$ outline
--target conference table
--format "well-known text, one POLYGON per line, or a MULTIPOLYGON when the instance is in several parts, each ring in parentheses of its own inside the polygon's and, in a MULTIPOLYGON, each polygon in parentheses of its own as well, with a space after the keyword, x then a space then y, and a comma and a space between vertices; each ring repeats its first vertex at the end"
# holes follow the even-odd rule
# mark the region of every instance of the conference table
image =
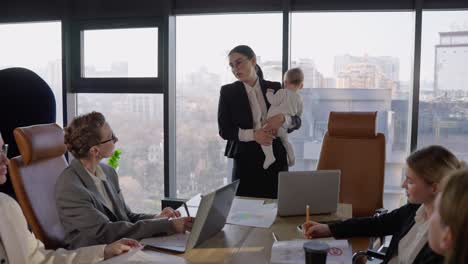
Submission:
MULTIPOLYGON (((187 263, 223 263, 236 264, 259 263, 270 263, 271 251, 274 240, 272 233, 274 233, 279 241, 298 239, 302 239, 301 235, 297 230, 297 225, 302 224, 305 220, 305 216, 295 217, 277 217, 270 228, 264 228, 241 226, 226 224, 222 231, 200 245, 186 253, 176 255, 184 258, 187 263)), ((339 204, 336 213, 325 215, 311 215, 310 219, 313 221, 328 221, 348 219, 352 217, 352 206, 349 204, 339 204)), ((367 239, 362 239, 350 240, 354 252, 357 249, 361 250, 367 247, 367 239)), ((272 202, 271 200, 266 200, 265 203, 272 202)), ((164 251, 158 251, 171 254, 170 252, 164 251)), ((150 254, 152 251, 145 251, 150 254)))

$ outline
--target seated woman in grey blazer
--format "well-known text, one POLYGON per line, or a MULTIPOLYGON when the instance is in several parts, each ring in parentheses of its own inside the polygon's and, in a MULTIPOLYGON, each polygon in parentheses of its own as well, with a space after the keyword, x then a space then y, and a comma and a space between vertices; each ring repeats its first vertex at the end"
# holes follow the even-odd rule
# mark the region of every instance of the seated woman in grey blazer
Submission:
POLYGON ((66 233, 65 242, 72 248, 113 242, 123 237, 133 238, 138 240, 149 237, 178 233, 182 233, 191 228, 192 224, 192 219, 188 217, 181 218, 179 212, 169 208, 164 208, 160 214, 137 214, 132 212, 126 204, 122 195, 117 174, 113 168, 100 162, 103 158, 109 158, 113 152, 117 138, 101 113, 93 112, 75 118, 65 129, 65 143, 69 152, 75 157, 67 168, 63 171, 56 184, 56 197, 58 212, 66 233))
MULTIPOLYGON (((88 263, 93 264, 98 262, 126 252, 133 247, 139 247, 139 242, 129 239, 123 239, 108 245, 98 245, 90 247, 86 247, 71 251, 62 249, 52 250, 46 250, 43 243, 39 240, 30 232, 25 218, 17 202, 9 196, 0 192, 0 264, 6 264, 10 263, 19 264, 32 264, 61 263, 65 264, 80 263, 88 263)), ((7 164, 8 166, 7 152, 8 146, 4 142, 0 134, 0 186, 6 182, 7 164)))

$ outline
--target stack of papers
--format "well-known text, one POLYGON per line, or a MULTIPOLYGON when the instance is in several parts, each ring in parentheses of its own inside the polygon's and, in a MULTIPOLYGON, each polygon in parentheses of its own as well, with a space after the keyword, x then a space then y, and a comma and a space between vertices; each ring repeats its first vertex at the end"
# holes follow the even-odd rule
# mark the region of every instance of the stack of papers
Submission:
POLYGON ((230 212, 227 219, 227 223, 229 224, 246 226, 268 228, 272 225, 275 220, 277 213, 277 208, 276 204, 264 204, 264 200, 259 200, 239 199, 235 198, 233 202, 230 212))
MULTIPOLYGON (((276 242, 273 244, 271 256, 271 264, 286 264, 305 263, 305 255, 303 247, 304 243, 311 241, 309 240, 294 240, 290 241, 284 241, 276 242)), ((352 250, 349 245, 347 240, 324 240, 322 241, 328 244, 330 248, 328 252, 326 264, 337 264, 352 263, 352 250)))

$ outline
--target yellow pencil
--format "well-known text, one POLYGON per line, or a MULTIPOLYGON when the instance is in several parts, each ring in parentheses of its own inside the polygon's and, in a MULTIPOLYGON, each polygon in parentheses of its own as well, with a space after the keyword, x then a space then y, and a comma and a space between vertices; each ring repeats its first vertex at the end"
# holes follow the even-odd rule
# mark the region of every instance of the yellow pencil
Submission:
POLYGON ((309 205, 306 205, 306 223, 310 222, 309 221, 309 205))

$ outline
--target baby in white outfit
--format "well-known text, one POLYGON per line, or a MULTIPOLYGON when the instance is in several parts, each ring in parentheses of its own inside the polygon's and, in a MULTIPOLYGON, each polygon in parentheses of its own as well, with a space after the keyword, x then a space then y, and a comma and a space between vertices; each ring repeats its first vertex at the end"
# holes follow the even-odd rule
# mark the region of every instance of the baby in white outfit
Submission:
MULTIPOLYGON (((303 88, 304 74, 300 68, 292 68, 287 71, 284 76, 284 88, 279 90, 275 94, 273 89, 268 89, 266 95, 268 101, 271 105, 268 111, 267 118, 280 114, 292 116, 302 116, 303 104, 302 99, 298 91, 303 88)), ((277 135, 281 140, 287 152, 288 165, 292 167, 295 163, 295 157, 292 145, 288 140, 288 134, 285 128, 282 127, 278 129, 277 135)), ((273 153, 272 145, 268 146, 261 145, 265 155, 265 159, 263 167, 266 169, 276 160, 273 153)))

